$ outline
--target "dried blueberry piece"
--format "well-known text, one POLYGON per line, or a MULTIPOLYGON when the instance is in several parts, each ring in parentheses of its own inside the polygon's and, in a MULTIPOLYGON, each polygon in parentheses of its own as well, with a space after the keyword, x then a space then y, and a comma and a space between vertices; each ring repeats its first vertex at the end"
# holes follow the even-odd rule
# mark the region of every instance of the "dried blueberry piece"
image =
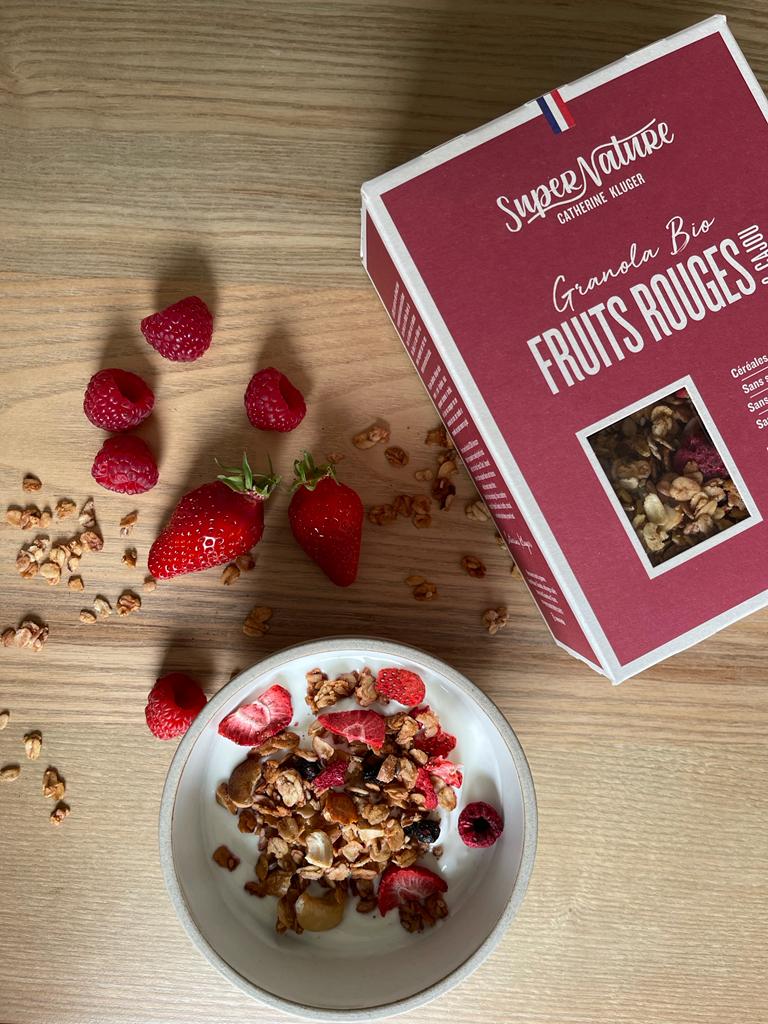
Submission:
POLYGON ((438 821, 431 819, 422 819, 405 827, 403 831, 408 836, 417 842, 427 845, 431 845, 435 843, 439 837, 440 833, 440 825, 438 821))
POLYGON ((298 771, 302 778, 308 781, 312 781, 323 771, 324 767, 320 761, 307 761, 302 758, 296 758, 297 763, 296 766, 298 771))
POLYGON ((363 764, 362 773, 363 782, 372 782, 376 781, 377 776, 383 762, 383 758, 367 758, 363 764))

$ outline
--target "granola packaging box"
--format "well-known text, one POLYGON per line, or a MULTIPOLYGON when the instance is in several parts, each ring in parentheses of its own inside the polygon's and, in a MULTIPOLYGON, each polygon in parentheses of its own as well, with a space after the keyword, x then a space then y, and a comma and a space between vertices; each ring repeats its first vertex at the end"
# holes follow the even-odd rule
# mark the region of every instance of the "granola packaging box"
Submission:
POLYGON ((762 518, 768 503, 768 191, 768 104, 723 18, 717 16, 552 92, 363 186, 362 259, 371 279, 557 643, 618 683, 766 604, 768 528, 762 518))

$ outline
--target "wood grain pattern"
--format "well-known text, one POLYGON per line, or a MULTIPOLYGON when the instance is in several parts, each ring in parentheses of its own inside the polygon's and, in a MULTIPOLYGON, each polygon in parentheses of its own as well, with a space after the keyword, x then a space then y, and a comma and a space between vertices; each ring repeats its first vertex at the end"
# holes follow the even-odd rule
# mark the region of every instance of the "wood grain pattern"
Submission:
MULTIPOLYGON (((5 503, 19 502, 22 472, 37 472, 49 499, 90 494, 89 464, 100 438, 79 413, 83 384, 96 368, 117 364, 147 375, 158 395, 158 410, 142 432, 161 452, 162 485, 136 502, 100 492, 95 498, 108 546, 82 566, 90 595, 115 596, 141 576, 120 566, 119 517, 135 506, 142 512, 134 540, 142 556, 178 494, 211 476, 213 453, 231 459, 247 444, 255 457, 266 448, 284 472, 300 447, 348 453, 340 471, 370 505, 415 487, 411 472, 434 458, 422 441, 435 416, 357 260, 359 182, 528 99, 718 10, 725 11, 759 78, 768 80, 768 8, 762 3, 432 0, 328 1, 7 0, 0 7, 0 181, 2 185, 0 492, 5 503), (216 306, 218 332, 209 356, 191 367, 162 363, 141 340, 137 322, 148 310, 194 291, 216 306), (256 365, 275 362, 308 394, 312 412, 295 436, 267 441, 250 430, 241 409, 243 385, 256 365), (405 471, 388 467, 380 450, 356 452, 349 438, 378 414, 413 458, 405 471)), ((331 589, 292 543, 285 520, 285 495, 273 500, 257 571, 226 590, 212 571, 148 594, 139 615, 86 629, 76 622, 80 595, 16 577, 12 564, 21 534, 0 530, 0 604, 3 626, 32 610, 51 623, 52 640, 40 656, 4 650, 0 659, 0 705, 14 716, 0 738, 0 763, 20 758, 23 731, 42 729, 44 757, 0 791, 0 1018, 4 1024, 270 1023, 278 1017, 230 988, 190 947, 165 895, 156 854, 156 809, 173 746, 150 741, 142 721, 146 692, 162 669, 194 669, 212 694, 239 668, 292 642, 346 631, 401 638, 450 661, 493 696, 515 727, 531 760, 540 806, 540 848, 531 889, 517 922, 486 966, 453 993, 407 1020, 552 1024, 757 1024, 766 1020, 767 696, 763 612, 616 690, 557 649, 488 529, 465 520, 461 510, 472 489, 463 479, 455 507, 422 532, 405 523, 367 529, 361 579, 349 592, 331 589), (38 789, 43 762, 56 764, 67 778, 73 816, 55 832, 38 789), (262 641, 244 638, 239 623, 254 602, 274 607, 273 629, 262 641), (512 626, 491 640, 480 631, 481 610, 500 602, 511 607, 512 626), (416 605, 402 579, 417 570, 437 582, 441 597, 432 605, 416 605), (485 580, 468 579, 457 564, 463 553, 477 553, 490 567, 485 580)))

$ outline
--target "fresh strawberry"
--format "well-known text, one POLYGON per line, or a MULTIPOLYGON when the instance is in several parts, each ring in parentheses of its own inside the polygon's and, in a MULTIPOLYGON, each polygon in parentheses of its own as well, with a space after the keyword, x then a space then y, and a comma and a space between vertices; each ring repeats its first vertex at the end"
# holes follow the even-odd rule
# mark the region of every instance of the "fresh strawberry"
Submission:
POLYGON ((494 807, 483 801, 477 801, 467 805, 459 815, 458 824, 459 835, 463 843, 470 848, 483 848, 492 846, 503 832, 503 820, 494 807))
POLYGON ((154 406, 155 396, 151 389, 142 378, 131 372, 115 368, 108 368, 100 371, 90 378, 84 397, 83 406, 86 417, 97 427, 114 432, 129 430, 141 423, 151 412, 154 406))
POLYGON ((193 361, 203 355, 210 345, 212 337, 213 317, 207 305, 197 296, 189 296, 159 312, 145 318, 141 322, 141 330, 149 344, 167 359, 174 361, 193 361))
POLYGON ((291 697, 288 691, 281 685, 275 684, 265 691, 251 703, 242 705, 223 719, 218 728, 219 734, 240 745, 257 746, 284 729, 290 723, 293 713, 291 697))
POLYGON ((418 704, 425 698, 425 684, 417 673, 401 668, 383 668, 378 672, 376 680, 376 690, 380 695, 394 700, 401 704, 409 707, 418 704))
POLYGON ((316 467, 311 455, 305 452, 303 458, 294 463, 296 479, 293 488, 294 492, 289 507, 289 520, 295 539, 308 555, 337 586, 350 586, 357 577, 364 509, 361 500, 355 491, 336 480, 334 468, 330 465, 316 467))
POLYGON ((149 694, 145 712, 148 727, 157 738, 164 739, 176 738, 184 734, 207 701, 206 697, 196 680, 184 673, 175 672, 158 679, 149 694))
POLYGON ((348 765, 346 761, 340 759, 332 763, 316 776, 312 784, 318 794, 330 788, 341 786, 344 784, 348 765))
POLYGON ((445 879, 425 867, 417 866, 402 868, 390 865, 381 876, 378 892, 378 910, 384 916, 391 910, 407 901, 421 901, 434 894, 446 892, 448 887, 445 879))
POLYGON ((172 514, 169 523, 152 545, 148 557, 149 572, 156 578, 165 579, 222 564, 248 552, 262 537, 264 525, 264 502, 280 479, 274 475, 254 476, 244 454, 242 469, 228 469, 214 482, 203 485, 182 497, 172 514))
POLYGON ((453 762, 443 757, 433 757, 428 762, 426 766, 426 770, 430 775, 435 776, 441 779, 447 784, 455 788, 461 788, 463 781, 463 775, 459 766, 453 762))
POLYGON ((317 722, 330 732, 341 736, 350 742, 357 741, 363 742, 374 749, 379 749, 383 745, 386 731, 386 725, 385 718, 377 712, 370 710, 356 710, 354 711, 331 712, 317 716, 317 722))
POLYGON ((104 488, 121 493, 132 494, 144 493, 154 487, 158 480, 158 469, 152 452, 144 441, 134 435, 118 435, 105 440, 93 463, 91 471, 93 478, 104 488))
POLYGON ((248 418, 252 425, 258 429, 285 432, 292 431, 300 424, 306 413, 306 404, 302 394, 283 373, 271 366, 259 371, 251 378, 245 394, 244 401, 248 418))
POLYGON ((438 803, 437 795, 428 772, 424 767, 419 767, 417 773, 413 789, 422 793, 424 797, 424 803, 423 805, 425 810, 433 810, 437 807, 438 803))

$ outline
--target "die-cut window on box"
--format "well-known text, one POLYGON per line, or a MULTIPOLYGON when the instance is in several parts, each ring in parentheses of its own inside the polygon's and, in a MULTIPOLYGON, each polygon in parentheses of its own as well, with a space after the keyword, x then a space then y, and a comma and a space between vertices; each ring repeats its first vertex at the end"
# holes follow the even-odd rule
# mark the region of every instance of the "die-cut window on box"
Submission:
POLYGON ((674 568, 761 521, 761 516, 714 422, 690 376, 670 384, 578 432, 578 438, 646 571, 652 578, 674 568))

